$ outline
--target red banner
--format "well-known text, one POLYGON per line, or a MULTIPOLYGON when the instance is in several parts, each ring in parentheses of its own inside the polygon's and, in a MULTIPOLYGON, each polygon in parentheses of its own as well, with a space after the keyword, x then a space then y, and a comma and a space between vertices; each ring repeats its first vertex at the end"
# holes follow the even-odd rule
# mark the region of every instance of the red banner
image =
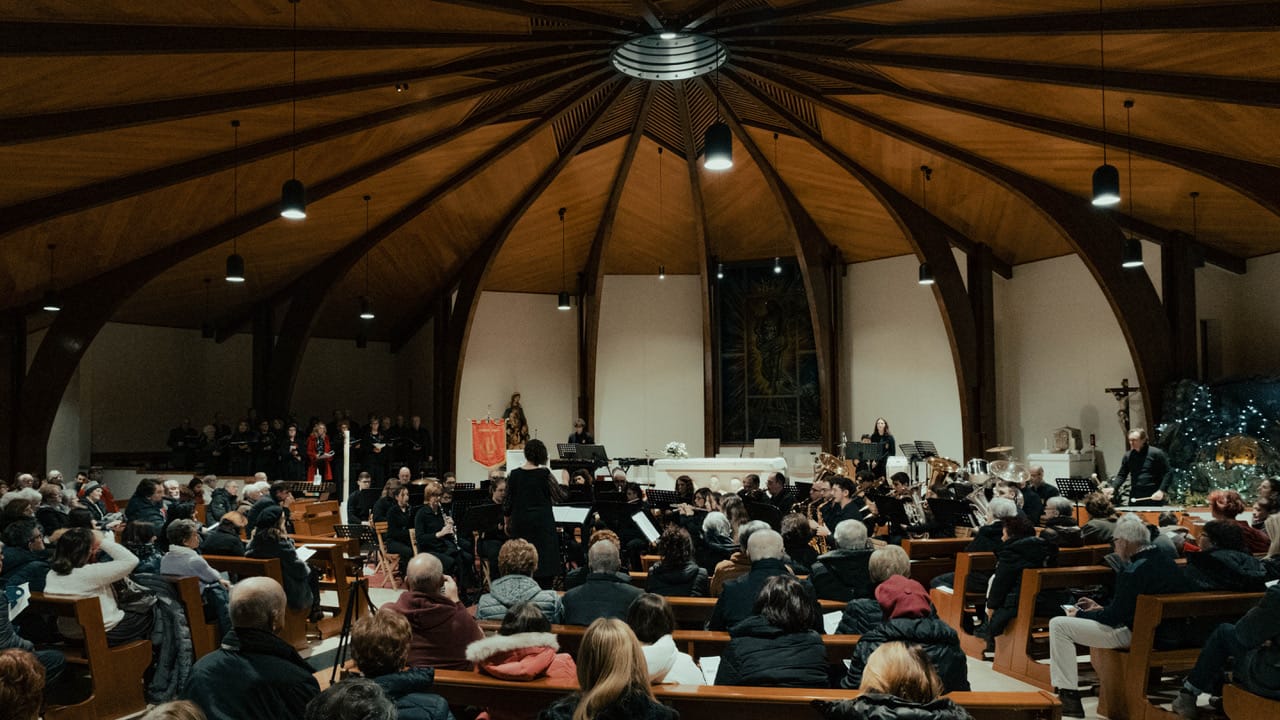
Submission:
POLYGON ((505 428, 504 421, 500 419, 488 419, 484 420, 472 420, 472 434, 473 456, 474 461, 488 469, 493 469, 505 463, 506 459, 505 453, 506 449, 505 428))

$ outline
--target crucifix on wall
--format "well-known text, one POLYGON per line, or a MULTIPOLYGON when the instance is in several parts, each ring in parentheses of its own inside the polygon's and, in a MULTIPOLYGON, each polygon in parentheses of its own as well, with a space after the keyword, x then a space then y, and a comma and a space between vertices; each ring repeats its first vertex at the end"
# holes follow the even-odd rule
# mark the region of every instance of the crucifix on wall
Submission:
POLYGON ((1120 387, 1105 388, 1105 392, 1112 394, 1119 404, 1117 412, 1117 417, 1127 438, 1130 428, 1130 395, 1141 392, 1141 387, 1131 387, 1127 378, 1123 378, 1120 387))

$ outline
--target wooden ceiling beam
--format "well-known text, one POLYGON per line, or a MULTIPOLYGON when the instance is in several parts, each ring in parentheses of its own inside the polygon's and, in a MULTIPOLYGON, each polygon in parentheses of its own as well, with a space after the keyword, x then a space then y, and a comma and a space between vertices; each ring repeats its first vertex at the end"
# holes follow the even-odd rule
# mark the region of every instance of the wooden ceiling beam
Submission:
POLYGON ((1121 268, 1121 251, 1124 235, 1109 214, 1094 208, 1088 201, 1037 179, 915 130, 821 96, 807 98, 811 102, 848 120, 900 141, 966 166, 1026 201, 1062 233, 1095 279, 1111 307, 1130 350, 1142 390, 1145 421, 1152 427, 1159 416, 1163 387, 1171 379, 1169 327, 1159 298, 1147 275, 1128 272, 1121 268))
POLYGON ((596 389, 596 373, 599 341, 601 290, 604 278, 604 260, 610 246, 619 206, 650 111, 657 87, 657 83, 648 83, 625 147, 584 266, 582 285, 579 289, 579 305, 584 315, 584 344, 580 365, 580 391, 584 400, 583 414, 589 428, 595 428, 594 418, 596 389))
MULTIPOLYGON (((1006 80, 1090 88, 1101 88, 1104 75, 1098 67, 1018 62, 961 57, 841 48, 813 43, 744 41, 745 46, 818 58, 857 62, 880 66, 989 77, 1006 80)), ((1124 91, 1182 98, 1217 103, 1264 107, 1280 107, 1280 82, 1262 79, 1129 70, 1109 66, 1105 73, 1106 87, 1114 92, 1124 91)))
POLYGON ((285 134, 233 149, 227 149, 197 158, 69 189, 50 195, 25 201, 0 209, 0 236, 48 220, 82 211, 227 170, 238 164, 242 166, 276 155, 370 129, 453 104, 475 99, 491 92, 546 77, 558 77, 597 64, 589 60, 565 63, 558 60, 521 70, 496 83, 468 88, 439 96, 302 130, 296 136, 285 134))
POLYGON ((662 11, 653 0, 631 0, 631 6, 644 20, 651 31, 660 32, 666 29, 662 20, 662 11))
POLYGON ((687 149, 684 155, 690 186, 695 239, 698 244, 698 256, 702 318, 702 351, 704 380, 703 417, 704 453, 711 457, 719 450, 721 408, 718 399, 721 388, 721 379, 717 363, 719 340, 714 328, 717 318, 714 299, 718 288, 711 281, 712 246, 706 205, 697 164, 696 139, 694 135, 686 81, 677 81, 672 85, 682 140, 687 149))
POLYGON ((644 26, 630 18, 595 12, 567 5, 543 4, 518 0, 436 0, 444 4, 455 5, 508 14, 528 18, 538 18, 555 22, 594 28, 614 33, 635 34, 644 33, 644 26))
MULTIPOLYGON (((852 40, 869 40, 881 38, 912 38, 1097 34, 1100 26, 1098 13, 1063 13, 950 21, 892 24, 834 21, 746 27, 724 33, 727 41, 744 37, 774 39, 842 36, 852 40)), ((1280 29, 1280 2, 1249 2, 1238 4, 1217 4, 1114 10, 1105 13, 1102 24, 1107 34, 1194 32, 1250 32, 1280 29)))
MULTIPOLYGON (((741 77, 732 69, 723 74, 741 91, 778 116, 798 135, 834 162, 875 196, 900 227, 921 262, 928 263, 935 277, 933 289, 951 346, 959 396, 966 454, 980 453, 978 438, 970 432, 977 425, 972 419, 981 412, 972 401, 981 385, 977 325, 958 265, 945 238, 955 231, 881 178, 824 140, 821 134, 772 97, 741 77)), ((768 162, 762 157, 755 162, 764 168, 768 162)))
MULTIPOLYGON (((287 28, 251 28, 216 26, 183 26, 11 21, 0 23, 0 57, 186 54, 265 52, 289 52, 295 48, 294 34, 287 28)), ((299 51, 406 50, 430 48, 472 47, 478 48, 511 45, 535 45, 612 44, 617 42, 617 32, 586 29, 539 31, 525 33, 463 32, 432 30, 357 30, 300 28, 296 35, 296 46, 299 51)))
POLYGON ((566 51, 561 48, 536 47, 467 57, 437 65, 305 81, 296 84, 281 84, 238 90, 100 107, 0 118, 0 145, 11 145, 52 139, 229 112, 299 100, 309 100, 385 87, 389 89, 395 84, 479 72, 502 67, 553 60, 564 61, 584 56, 598 59, 605 56, 599 48, 566 51))
POLYGON ((1247 273, 1247 259, 1227 252, 1206 244, 1181 231, 1167 229, 1123 213, 1113 211, 1112 216, 1120 227, 1129 232, 1162 246, 1173 243, 1189 243, 1198 257, 1207 263, 1212 264, 1230 272, 1243 275, 1247 273))
POLYGON ((752 9, 711 18, 704 23, 703 32, 717 36, 735 30, 785 22, 818 15, 833 14, 872 5, 883 4, 889 0, 810 0, 779 8, 769 7, 762 9, 752 9))
MULTIPOLYGON (((771 82, 786 82, 785 77, 764 67, 760 63, 806 72, 855 84, 868 91, 964 114, 1066 139, 1101 146, 1104 142, 1112 147, 1132 147, 1133 153, 1201 175, 1241 193, 1274 214, 1280 215, 1280 195, 1275 191, 1280 185, 1280 167, 1137 137, 1130 139, 1124 134, 1112 132, 1103 133, 1100 129, 923 91, 909 89, 876 77, 810 60, 785 55, 764 53, 738 59, 736 64, 759 75, 768 75, 771 82)), ((813 94, 814 90, 803 88, 804 94, 813 94)))

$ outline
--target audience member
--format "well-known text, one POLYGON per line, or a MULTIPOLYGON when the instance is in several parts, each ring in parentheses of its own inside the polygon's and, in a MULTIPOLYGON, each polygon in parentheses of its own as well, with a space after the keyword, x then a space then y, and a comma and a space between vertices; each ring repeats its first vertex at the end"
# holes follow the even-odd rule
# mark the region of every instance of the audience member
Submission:
POLYGON ((725 584, 731 580, 738 578, 747 574, 751 571, 752 563, 748 551, 748 542, 752 534, 761 530, 771 529, 769 525, 763 521, 754 520, 741 523, 736 532, 737 548, 729 558, 718 563, 714 568, 711 575, 709 587, 712 596, 718 597, 722 594, 725 584))
POLYGON ((693 559, 693 543, 688 531, 682 527, 676 526, 667 529, 658 539, 656 547, 660 560, 649 568, 647 590, 651 593, 664 596, 703 597, 709 595, 709 582, 707 571, 699 566, 693 559))
POLYGON ((540 609, 550 623, 560 623, 564 611, 559 594, 552 590, 545 590, 531 577, 538 564, 537 550, 532 543, 522 539, 513 539, 504 543, 499 553, 498 562, 499 577, 491 582, 490 591, 479 598, 475 613, 478 620, 502 619, 512 608, 523 603, 532 603, 540 609))
POLYGON ((577 675, 580 691, 558 700, 539 714, 539 720, 679 720, 677 712, 656 701, 650 687, 643 651, 632 630, 621 620, 614 618, 600 618, 591 624, 584 635, 577 657, 577 675))
MULTIPOLYGON (((775 576, 791 574, 783 560, 783 543, 780 534, 767 527, 748 533, 747 551, 751 562, 751 568, 747 574, 726 583, 722 594, 717 600, 707 624, 707 630, 727 630, 754 614, 756 600, 768 579, 775 576)), ((815 630, 822 630, 821 614, 812 585, 806 582, 801 585, 814 612, 810 617, 815 630)))
MULTIPOLYGON (((755 600, 751 615, 730 628, 731 640, 722 653, 715 680, 715 685, 738 685, 788 687, 829 687, 825 647, 819 634, 813 630, 815 609, 810 589, 794 576, 783 573, 768 577, 755 600)), ((763 533, 757 533, 751 547, 767 539, 763 533)))
POLYGON ((164 574, 182 577, 194 576, 199 579, 207 617, 216 619, 219 638, 232 629, 228 607, 228 590, 232 586, 195 551, 200 544, 199 527, 194 520, 176 520, 168 527, 169 550, 161 560, 159 571, 164 574))
POLYGON ((6 719, 17 720, 37 720, 41 717, 42 695, 46 685, 45 670, 33 654, 25 650, 15 649, 0 650, 0 706, 6 719))
MULTIPOLYGON (((236 509, 237 497, 240 487, 239 482, 235 480, 227 480, 222 486, 212 490, 207 508, 206 520, 210 523, 219 521, 226 513, 236 509)), ((218 480, 215 476, 205 476, 205 486, 210 487, 218 480)))
POLYGON ((1204 525, 1199 538, 1200 552, 1188 553, 1185 573, 1190 591, 1210 591, 1259 592, 1265 591, 1266 570, 1262 563, 1245 550, 1244 528, 1232 521, 1212 520, 1204 525))
POLYGON ((365 678, 351 677, 331 686, 319 694, 308 703, 302 716, 303 720, 397 720, 397 709, 392 700, 388 698, 376 682, 365 678))
POLYGON ((866 524, 858 520, 844 520, 837 525, 833 534, 835 549, 819 556, 812 566, 809 578, 819 599, 846 601, 856 598, 871 598, 873 587, 869 572, 868 565, 873 549, 867 538, 866 524))
POLYGON ((270 484, 268 493, 256 501, 246 514, 247 519, 250 526, 257 527, 259 515, 268 508, 275 507, 280 508, 285 519, 285 528, 287 533, 291 534, 295 532, 289 507, 294 499, 288 482, 278 481, 270 484))
POLYGON ((139 521, 151 523, 155 529, 163 526, 165 521, 164 486, 157 479, 145 478, 140 481, 127 505, 124 513, 126 521, 131 522, 139 521))
POLYGON ((289 644, 276 635, 284 626, 286 611, 285 590, 271 578, 253 577, 241 581, 232 588, 230 596, 230 618, 234 629, 223 638, 221 647, 196 661, 182 696, 198 705, 210 720, 242 720, 249 717, 270 718, 274 720, 295 720, 301 718, 306 704, 320 692, 312 669, 289 644))
MULTIPOLYGON (((10 621, 9 613, 10 598, 0 591, 0 650, 15 649, 33 652, 44 670, 46 682, 51 685, 61 673, 65 664, 65 658, 60 650, 52 649, 36 650, 32 642, 20 636, 10 621)), ((4 551, 0 556, 0 572, 8 562, 7 546, 0 542, 0 551, 4 551)))
POLYGON ((245 485, 235 509, 246 517, 246 522, 248 522, 248 513, 262 497, 265 492, 269 489, 269 484, 256 481, 245 485))
POLYGON ((1042 517, 1042 523, 1045 529, 1040 536, 1048 542, 1060 548, 1068 548, 1083 547, 1084 539, 1075 517, 1075 508, 1070 499, 1060 495, 1056 495, 1045 500, 1045 508, 1042 517))
POLYGON ((24 487, 9 491, 0 496, 0 530, 15 522, 25 519, 35 520, 35 511, 41 500, 40 492, 28 487, 24 487))
POLYGON ((43 591, 48 573, 51 553, 46 549, 42 534, 34 519, 25 518, 8 525, 0 534, 0 538, 3 542, 3 563, 0 567, 0 579, 5 587, 29 583, 29 590, 35 592, 43 591))
POLYGON ((926 590, 916 581, 900 576, 893 576, 881 583, 875 591, 876 599, 883 611, 885 620, 864 632, 854 649, 848 672, 840 684, 847 689, 860 687, 864 668, 871 654, 882 645, 895 641, 922 645, 941 679, 946 692, 969 690, 966 656, 961 649, 957 632, 936 616, 926 590))
POLYGON ((406 590, 390 607, 406 617, 413 631, 409 654, 409 666, 468 670, 472 667, 465 654, 468 644, 485 636, 475 619, 459 600, 457 585, 453 578, 444 574, 440 561, 432 555, 423 553, 413 557, 409 563, 406 574, 406 590))
MULTIPOLYGON (((576 665, 572 656, 566 653, 560 653, 557 638, 542 611, 533 603, 521 603, 511 608, 503 619, 498 634, 470 643, 466 653, 467 659, 474 663, 478 672, 506 681, 531 681, 545 678, 553 683, 572 686, 576 679, 576 665)), ((505 720, 509 718, 526 718, 532 715, 523 705, 499 702, 487 706, 492 720, 505 720)))
MULTIPOLYGON (((717 509, 706 513, 701 526, 701 539, 697 551, 697 560, 700 567, 712 573, 719 564, 728 560, 739 550, 733 537, 730 524, 726 516, 717 509)), ((708 491, 707 502, 714 502, 714 496, 708 491)), ((699 497, 695 493, 695 501, 699 497)))
POLYGON ((781 518, 780 531, 784 541, 784 549, 789 565, 795 573, 806 575, 811 574, 811 567, 818 557, 818 553, 811 544, 815 534, 814 528, 810 524, 806 516, 800 513, 788 513, 781 518))
POLYGON ((945 692, 945 687, 925 649, 900 642, 891 642, 880 646, 867 659, 859 688, 862 692, 856 699, 836 702, 817 702, 825 720, 972 720, 968 712, 948 698, 939 697, 945 692))
POLYGON ((1197 699, 1202 692, 1220 696, 1224 672, 1230 659, 1234 659, 1234 680, 1250 692, 1275 700, 1280 700, 1280 678, 1275 670, 1280 667, 1280 584, 1269 587, 1261 601, 1237 622, 1220 624, 1208 638, 1199 654, 1195 665, 1172 704, 1173 711, 1183 718, 1191 720, 1197 716, 1197 699))
MULTIPOLYGON (((979 528, 975 536, 965 548, 965 552, 998 552, 1002 546, 1004 541, 1004 521, 1019 516, 1019 510, 1015 500, 1008 497, 993 497, 988 506, 988 523, 979 528)), ((991 575, 988 571, 971 570, 966 579, 967 588, 986 588, 991 575)), ((955 577, 953 572, 939 575, 931 581, 931 587, 955 587, 955 577)), ((1015 486, 1009 486, 1017 497, 1021 497, 1019 489, 1015 486)))
POLYGON ((145 521, 130 521, 126 526, 121 538, 124 546, 138 558, 138 564, 134 571, 136 573, 157 573, 163 553, 157 545, 157 532, 161 527, 145 521))
POLYGON ((168 702, 155 706, 141 716, 138 720, 207 720, 206 715, 196 704, 188 700, 177 700, 168 702))
POLYGON ((233 556, 240 557, 244 556, 246 549, 241 536, 247 524, 246 518, 238 511, 232 510, 224 514, 216 527, 205 535, 199 548, 200 554, 205 555, 233 556))
POLYGON ((628 609, 626 621, 642 644, 650 682, 655 684, 705 685, 703 673, 691 657, 677 648, 672 636, 676 624, 674 614, 666 598, 655 593, 646 593, 637 597, 628 609))
POLYGON ((320 617, 318 579, 305 562, 298 557, 293 541, 286 533, 284 508, 272 505, 261 510, 245 555, 251 558, 280 560, 288 606, 295 610, 310 609, 313 622, 320 617))
POLYGON ((905 550, 896 545, 887 545, 873 551, 868 561, 868 571, 872 585, 872 589, 869 597, 854 598, 847 603, 843 611, 841 620, 836 630, 837 634, 848 634, 861 635, 883 620, 883 611, 874 596, 874 589, 893 576, 909 577, 911 566, 910 560, 905 550))
POLYGON ((588 565, 590 572, 583 584, 568 591, 563 598, 563 623, 574 625, 588 625, 598 618, 623 618, 631 602, 643 591, 631 584, 628 575, 620 573, 621 563, 618 546, 608 540, 600 540, 588 549, 588 565))
POLYGON ((1113 506, 1111 502, 1103 492, 1095 492, 1083 499, 1086 512, 1090 518, 1081 529, 1083 541, 1086 545, 1109 544, 1112 540, 1117 522, 1113 506))
MULTIPOLYGON (((65 531, 59 539, 55 548, 45 586, 45 592, 50 594, 98 597, 108 644, 112 646, 150 637, 154 617, 150 609, 143 611, 125 610, 118 606, 113 583, 126 577, 138 566, 139 559, 125 547, 116 543, 111 532, 99 536, 93 531, 81 527, 65 531), (91 559, 96 557, 100 551, 109 557, 109 561, 90 563, 91 559)), ((80 638, 84 633, 74 617, 58 617, 58 629, 65 637, 80 638)))
POLYGON ((1138 596, 1144 594, 1182 593, 1186 588, 1184 579, 1173 560, 1153 546, 1148 528, 1137 516, 1128 515, 1116 521, 1113 539, 1116 552, 1127 564, 1118 572, 1111 602, 1104 607, 1090 598, 1083 598, 1062 617, 1051 618, 1049 628, 1051 682, 1063 704, 1063 717, 1084 717, 1078 685, 1077 645, 1102 648, 1125 648, 1129 646, 1138 596))
POLYGON ((47 483, 38 488, 42 500, 36 509, 35 516, 43 531, 46 536, 51 536, 54 532, 67 526, 67 509, 62 500, 62 489, 60 485, 47 483))
POLYGON ((1245 510, 1245 505, 1239 493, 1234 490, 1216 490, 1210 493, 1208 500, 1211 512, 1215 520, 1230 522, 1239 525, 1242 529, 1245 547, 1249 553, 1266 553, 1270 544, 1270 540, 1265 533, 1254 528, 1246 521, 1237 520, 1236 517, 1245 510))
MULTIPOLYGON (((988 647, 994 651, 994 638, 1002 633, 1012 619, 1016 616, 1023 570, 1045 567, 1056 563, 1057 548, 1036 535, 1035 528, 1029 520, 1014 517, 1004 521, 1004 544, 996 554, 997 563, 987 593, 986 607, 991 616, 982 634, 988 638, 988 647)), ((1037 612, 1043 615, 1055 615, 1060 603, 1038 604, 1045 612, 1037 612)), ((1049 600, 1059 599, 1055 596, 1049 600)))
MULTIPOLYGON (((80 506, 89 512, 95 529, 106 530, 112 529, 123 522, 119 514, 109 512, 103 500, 105 488, 99 483, 92 481, 85 483, 83 495, 79 499, 80 506)), ((70 523, 70 515, 77 508, 72 508, 67 515, 70 523)))
MULTIPOLYGON (((564 588, 566 592, 583 584, 592 571, 584 562, 583 566, 571 569, 565 574, 564 583, 564 588)), ((611 530, 606 528, 601 528, 591 532, 586 543, 587 551, 598 542, 602 540, 608 540, 618 547, 622 546, 619 536, 611 530)), ((619 573, 620 577, 625 578, 628 583, 631 577, 620 569, 619 573)))
POLYGON ((408 620, 401 614, 388 607, 382 607, 374 615, 361 618, 352 628, 350 639, 352 656, 361 674, 376 683, 395 707, 399 720, 454 720, 446 701, 437 694, 429 692, 433 681, 433 671, 427 668, 408 668, 407 663, 412 633, 408 620))

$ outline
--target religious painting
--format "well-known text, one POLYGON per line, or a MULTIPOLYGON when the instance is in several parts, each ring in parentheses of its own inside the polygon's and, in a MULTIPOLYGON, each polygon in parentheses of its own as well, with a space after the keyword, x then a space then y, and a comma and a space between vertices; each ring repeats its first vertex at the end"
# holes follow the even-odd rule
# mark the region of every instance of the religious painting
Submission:
POLYGON ((773 263, 726 266, 724 278, 717 281, 717 311, 719 348, 721 442, 751 442, 758 438, 778 438, 785 443, 820 441, 820 395, 815 344, 803 280, 794 262, 783 263, 783 273, 775 273, 773 263))

